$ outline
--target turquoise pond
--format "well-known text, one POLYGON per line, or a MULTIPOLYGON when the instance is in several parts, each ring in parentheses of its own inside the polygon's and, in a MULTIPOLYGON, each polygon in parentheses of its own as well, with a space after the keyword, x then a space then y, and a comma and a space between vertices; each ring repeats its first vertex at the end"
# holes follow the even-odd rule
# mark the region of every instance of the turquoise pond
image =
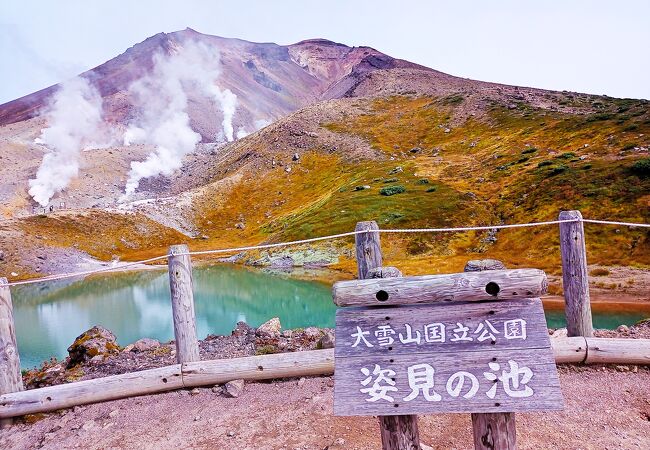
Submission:
MULTIPOLYGON (((21 365, 26 368, 31 368, 52 357, 62 358, 67 355, 66 349, 78 335, 94 325, 100 324, 115 333, 120 344, 126 345, 146 336, 166 342, 174 338, 167 271, 145 271, 109 275, 66 284, 46 283, 12 288, 15 322, 21 365)), ((287 276, 225 265, 194 268, 194 289, 198 337, 202 338, 209 334, 229 334, 239 320, 256 327, 272 317, 279 317, 284 329, 310 326, 333 327, 335 308, 332 302, 330 285, 318 282, 299 280, 287 276)), ((621 324, 632 324, 644 317, 640 314, 631 313, 613 314, 594 314, 594 325, 599 328, 614 328, 621 324)), ((550 328, 562 327, 564 323, 563 311, 548 311, 546 317, 550 328)))

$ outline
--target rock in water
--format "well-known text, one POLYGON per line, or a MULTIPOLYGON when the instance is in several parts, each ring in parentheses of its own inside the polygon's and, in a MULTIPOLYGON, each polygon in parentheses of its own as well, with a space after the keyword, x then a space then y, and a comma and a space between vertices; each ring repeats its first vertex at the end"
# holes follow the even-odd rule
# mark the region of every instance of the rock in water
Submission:
POLYGON ((94 326, 76 338, 73 344, 68 348, 69 358, 67 365, 68 369, 82 363, 88 362, 93 358, 100 355, 106 357, 119 354, 119 347, 116 341, 115 335, 110 331, 101 326, 94 326))
POLYGON ((281 326, 280 319, 276 317, 264 323, 257 328, 257 335, 275 336, 280 337, 281 326))
POLYGON ((158 340, 147 338, 143 338, 136 341, 133 345, 132 351, 144 352, 155 348, 160 347, 160 343, 158 340))
POLYGON ((471 272, 491 270, 505 270, 506 268, 504 264, 501 261, 492 259, 486 259, 482 260, 471 260, 466 263, 464 270, 464 272, 471 272))
POLYGON ((245 384, 244 379, 236 379, 238 380, 233 380, 225 384, 223 389, 226 396, 236 398, 240 396, 243 392, 245 384))

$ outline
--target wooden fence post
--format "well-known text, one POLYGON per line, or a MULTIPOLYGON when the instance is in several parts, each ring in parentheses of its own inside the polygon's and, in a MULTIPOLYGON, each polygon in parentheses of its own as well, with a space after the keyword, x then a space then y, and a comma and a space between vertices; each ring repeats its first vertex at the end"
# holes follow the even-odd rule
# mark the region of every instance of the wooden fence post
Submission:
MULTIPOLYGON (((16 341, 11 294, 7 279, 3 277, 0 280, 0 394, 12 393, 23 390, 22 376, 20 366, 20 361, 16 341)), ((0 419, 0 428, 5 428, 9 426, 13 423, 13 419, 0 419)))
MULTIPOLYGON (((395 416, 379 416, 380 431, 383 450, 420 450, 420 444, 417 415, 397 415, 395 416)), ((358 268, 358 279, 364 279, 369 278, 369 272, 374 269, 382 267, 382 257, 379 234, 378 232, 370 232, 355 235, 356 256, 358 268)), ((377 223, 373 221, 357 223, 355 231, 379 230, 377 223)))
POLYGON ((181 364, 200 360, 198 343, 196 331, 193 291, 193 284, 191 258, 188 254, 189 250, 188 245, 175 245, 170 247, 169 252, 168 265, 173 316, 177 362, 181 364))
MULTIPOLYGON (((474 446, 475 450, 516 450, 516 437, 515 414, 510 412, 504 413, 472 413, 471 416, 473 432, 474 446)), ((495 269, 485 269, 489 271, 495 269)), ((468 271, 466 266, 465 271, 468 271)))
POLYGON ((560 243, 562 266, 563 286, 565 301, 565 311, 568 336, 578 336, 593 337, 593 329, 590 302, 589 286, 584 229, 581 212, 575 211, 562 211, 559 215, 559 220, 572 220, 579 219, 580 221, 560 223, 560 243))

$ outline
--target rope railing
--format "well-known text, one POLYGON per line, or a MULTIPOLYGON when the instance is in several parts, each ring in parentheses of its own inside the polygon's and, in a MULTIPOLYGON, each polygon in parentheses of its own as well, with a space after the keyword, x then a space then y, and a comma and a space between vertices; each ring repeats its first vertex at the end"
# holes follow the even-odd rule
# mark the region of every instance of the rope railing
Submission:
POLYGON ((438 228, 392 229, 366 230, 360 230, 306 239, 285 242, 219 249, 186 252, 161 255, 147 259, 128 263, 85 271, 59 274, 33 279, 10 282, 1 285, 6 286, 15 286, 32 284, 51 281, 56 281, 115 271, 120 271, 128 268, 166 259, 170 256, 177 256, 192 255, 192 256, 241 252, 252 250, 259 250, 298 245, 353 236, 366 233, 375 232, 387 234, 414 233, 455 232, 480 231, 532 227, 554 225, 573 222, 580 222, 607 225, 615 225, 633 227, 650 228, 650 224, 586 219, 573 219, 569 220, 558 220, 538 222, 481 226, 438 228))

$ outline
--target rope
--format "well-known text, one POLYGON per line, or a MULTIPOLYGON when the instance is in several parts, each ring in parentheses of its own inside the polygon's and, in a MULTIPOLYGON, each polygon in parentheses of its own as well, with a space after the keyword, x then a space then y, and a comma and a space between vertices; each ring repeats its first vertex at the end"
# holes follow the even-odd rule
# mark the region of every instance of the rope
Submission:
POLYGON ((588 219, 584 219, 581 221, 588 223, 600 224, 613 225, 627 226, 632 227, 639 227, 650 228, 650 224, 638 223, 617 222, 615 221, 607 221, 588 219))
POLYGON ((274 248, 297 245, 358 235, 372 232, 397 234, 399 233, 457 232, 532 227, 543 226, 574 222, 582 222, 598 224, 627 226, 632 227, 650 227, 650 224, 595 220, 591 219, 569 219, 530 223, 466 227, 444 228, 396 229, 361 230, 313 238, 279 243, 200 251, 194 251, 182 253, 167 254, 139 261, 124 264, 117 266, 72 273, 66 273, 33 279, 0 284, 0 286, 15 286, 33 284, 48 281, 55 281, 106 272, 114 271, 165 259, 171 256, 184 256, 232 253, 250 250, 257 250, 274 248))

